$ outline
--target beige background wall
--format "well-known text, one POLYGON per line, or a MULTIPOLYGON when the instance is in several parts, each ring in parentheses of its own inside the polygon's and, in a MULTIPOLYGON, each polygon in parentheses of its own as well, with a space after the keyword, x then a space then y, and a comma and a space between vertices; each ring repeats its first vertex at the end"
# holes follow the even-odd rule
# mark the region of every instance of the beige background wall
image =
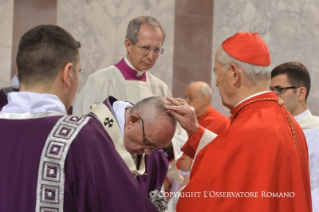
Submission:
POLYGON ((12 47, 13 25, 13 0, 0 0, 0 87, 6 87, 10 85, 11 73, 11 61, 12 47))
MULTIPOLYGON (((67 1, 57 0, 57 6, 52 5, 50 11, 53 17, 52 21, 70 32, 82 43, 81 54, 82 69, 79 87, 83 85, 88 75, 93 72, 117 62, 126 54, 124 46, 125 33, 128 21, 140 15, 152 15, 159 19, 166 30, 167 36, 164 44, 165 52, 158 60, 156 65, 150 72, 162 79, 173 91, 175 96, 183 97, 183 92, 187 84, 193 81, 202 80, 211 83, 213 91, 213 100, 212 105, 221 112, 228 115, 228 109, 221 105, 221 101, 215 83, 215 76, 212 71, 214 53, 224 39, 240 31, 258 32, 268 45, 270 50, 273 67, 284 62, 295 60, 301 62, 309 69, 312 79, 312 87, 308 102, 309 107, 314 114, 319 115, 319 110, 317 106, 319 102, 319 86, 316 82, 319 78, 319 60, 318 56, 319 42, 319 0, 292 0, 286 1, 271 0, 267 1, 249 0, 190 0, 186 1, 180 0, 121 0, 71 0, 67 1)), ((23 2, 27 5, 20 4, 19 8, 30 7, 34 8, 34 12, 27 15, 24 19, 34 19, 36 11, 41 12, 43 8, 36 6, 48 1, 30 0, 0 0, 0 87, 9 86, 11 75, 11 60, 15 58, 13 46, 16 39, 14 35, 15 29, 20 29, 14 21, 14 9, 19 6, 15 2, 23 2)), ((37 18, 40 22, 45 21, 37 18)))
POLYGON ((80 52, 81 56, 82 68, 79 87, 84 84, 88 75, 96 71, 118 62, 122 57, 126 55, 126 50, 124 44, 126 29, 129 21, 138 16, 143 15, 150 15, 155 17, 162 23, 167 35, 164 44, 165 53, 159 57, 155 66, 151 71, 151 73, 163 80, 171 89, 172 85, 173 54, 174 20, 174 1, 170 0, 151 1, 149 0, 127 0, 119 1, 93 0, 89 1, 85 0, 72 0, 64 1, 60 0, 58 3, 58 24, 66 29, 80 41, 82 45, 80 52))
MULTIPOLYGON (((310 95, 308 98, 308 105, 313 114, 319 115, 319 85, 317 82, 319 79, 319 0, 273 0, 266 1, 252 0, 215 0, 214 9, 213 48, 214 53, 221 44, 224 39, 238 32, 258 32, 267 44, 269 48, 271 56, 271 65, 273 68, 282 63, 292 61, 298 61, 304 64, 310 72, 312 81, 312 85, 310 95)), ((212 105, 221 111, 227 114, 229 110, 221 105, 221 101, 217 90, 214 85, 216 75, 212 74, 212 83, 215 100, 212 105)))

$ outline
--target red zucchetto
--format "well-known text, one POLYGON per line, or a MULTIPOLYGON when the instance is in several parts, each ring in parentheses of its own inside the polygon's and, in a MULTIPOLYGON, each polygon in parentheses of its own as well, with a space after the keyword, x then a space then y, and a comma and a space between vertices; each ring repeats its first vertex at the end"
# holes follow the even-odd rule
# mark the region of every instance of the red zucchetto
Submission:
POLYGON ((250 33, 244 32, 246 33, 237 33, 233 36, 225 40, 222 44, 223 49, 230 55, 235 58, 243 62, 244 62, 255 65, 264 66, 269 66, 271 62, 270 58, 270 54, 268 48, 266 44, 260 37, 257 33, 250 33))

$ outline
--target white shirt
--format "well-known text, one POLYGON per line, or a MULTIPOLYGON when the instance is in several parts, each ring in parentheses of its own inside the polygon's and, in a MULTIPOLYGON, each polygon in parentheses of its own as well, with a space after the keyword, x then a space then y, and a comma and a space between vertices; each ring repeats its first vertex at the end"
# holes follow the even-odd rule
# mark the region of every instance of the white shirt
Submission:
POLYGON ((309 109, 294 117, 300 125, 305 135, 308 147, 309 161, 310 178, 312 198, 313 210, 315 212, 319 212, 319 117, 315 116, 313 116, 309 110, 309 109))
POLYGON ((9 113, 25 113, 29 112, 33 113, 48 112, 56 112, 64 114, 67 114, 66 108, 59 98, 55 95, 49 94, 43 94, 32 92, 27 92, 21 91, 23 92, 10 92, 8 95, 8 103, 7 105, 3 107, 2 112, 9 113))

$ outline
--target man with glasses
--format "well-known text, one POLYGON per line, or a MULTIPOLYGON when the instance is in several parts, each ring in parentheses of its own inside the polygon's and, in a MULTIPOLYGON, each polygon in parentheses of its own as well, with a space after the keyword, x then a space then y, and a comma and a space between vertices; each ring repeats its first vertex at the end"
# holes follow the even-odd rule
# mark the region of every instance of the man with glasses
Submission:
MULTIPOLYGON (((163 97, 172 96, 171 92, 166 84, 162 81, 148 72, 153 67, 157 60, 164 50, 162 46, 165 38, 165 33, 163 27, 154 17, 146 16, 141 16, 130 21, 127 28, 126 37, 124 42, 127 54, 120 62, 105 69, 100 70, 90 75, 75 100, 73 110, 73 114, 80 115, 86 114, 90 112, 90 107, 94 104, 98 104, 104 101, 109 96, 113 96, 117 99, 130 102, 134 104, 143 99, 152 96, 161 96, 163 97)), ((177 171, 173 157, 178 158, 182 155, 180 152, 170 155, 168 159, 163 152, 159 152, 146 157, 147 165, 145 175, 141 177, 146 181, 148 177, 153 177, 158 174, 158 180, 163 183, 165 178, 162 178, 162 173, 167 173, 181 182, 183 180, 177 171), (160 167, 157 171, 152 169, 152 165, 160 167), (169 159, 173 168, 168 170, 169 159), (153 173, 152 174, 147 170, 153 170, 153 173)), ((187 139, 187 133, 177 125, 176 135, 172 140, 175 150, 179 150, 182 145, 187 139)), ((148 184, 150 191, 159 186, 148 184)))
POLYGON ((102 102, 110 95, 111 95, 118 99, 135 103, 144 98, 155 95, 162 96, 172 96, 171 92, 165 83, 153 75, 148 72, 155 64, 158 58, 163 52, 164 50, 162 46, 165 38, 165 33, 160 23, 155 18, 147 16, 141 16, 130 21, 127 29, 126 38, 124 42, 127 54, 121 61, 105 69, 100 70, 92 74, 88 77, 87 81, 76 98, 74 105, 73 112, 75 114, 87 114, 90 110, 90 106, 93 104, 98 104, 102 102))
POLYGON ((8 104, 3 107, 0 113, 0 131, 1 135, 0 144, 0 211, 10 212, 23 211, 53 212, 62 211, 76 211, 80 212, 95 211, 156 211, 156 209, 145 194, 141 192, 140 186, 136 181, 115 149, 110 137, 104 130, 99 122, 93 118, 85 116, 70 116, 66 115, 76 93, 81 67, 79 52, 80 43, 73 38, 70 34, 60 27, 51 25, 40 25, 30 30, 24 34, 20 41, 16 61, 20 84, 20 91, 8 93, 8 104))
POLYGON ((270 90, 274 91, 276 95, 284 101, 286 107, 294 117, 302 128, 306 138, 308 146, 310 179, 312 196, 313 211, 319 212, 319 117, 313 116, 307 106, 307 99, 310 91, 311 81, 309 73, 306 67, 302 64, 298 62, 287 62, 276 67, 272 70, 271 75, 270 90))
POLYGON ((176 121, 172 116, 168 114, 164 106, 172 104, 163 98, 164 97, 155 96, 144 99, 138 102, 134 105, 128 102, 120 101, 111 96, 97 106, 93 106, 93 108, 89 115, 98 118, 112 139, 116 149, 132 173, 137 179, 147 194, 151 191, 160 190, 164 179, 166 175, 167 171, 158 172, 155 176, 154 171, 159 170, 167 166, 167 161, 163 160, 159 160, 157 163, 153 163, 154 158, 149 157, 148 160, 144 160, 143 154, 147 155, 163 153, 170 154, 172 147, 171 141, 174 135, 176 127, 176 121), (152 164, 145 175, 146 167, 150 162, 152 164))

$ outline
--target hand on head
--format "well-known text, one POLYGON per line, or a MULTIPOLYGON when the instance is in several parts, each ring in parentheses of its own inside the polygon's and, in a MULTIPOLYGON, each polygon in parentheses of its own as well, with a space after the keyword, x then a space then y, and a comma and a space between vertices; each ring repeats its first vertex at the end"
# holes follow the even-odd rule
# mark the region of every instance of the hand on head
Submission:
POLYGON ((165 106, 165 109, 166 107, 168 113, 172 115, 188 133, 189 135, 193 135, 195 133, 199 126, 196 116, 195 112, 194 107, 188 105, 186 101, 186 100, 179 98, 171 98, 167 97, 167 100, 174 104, 176 106, 165 106))

